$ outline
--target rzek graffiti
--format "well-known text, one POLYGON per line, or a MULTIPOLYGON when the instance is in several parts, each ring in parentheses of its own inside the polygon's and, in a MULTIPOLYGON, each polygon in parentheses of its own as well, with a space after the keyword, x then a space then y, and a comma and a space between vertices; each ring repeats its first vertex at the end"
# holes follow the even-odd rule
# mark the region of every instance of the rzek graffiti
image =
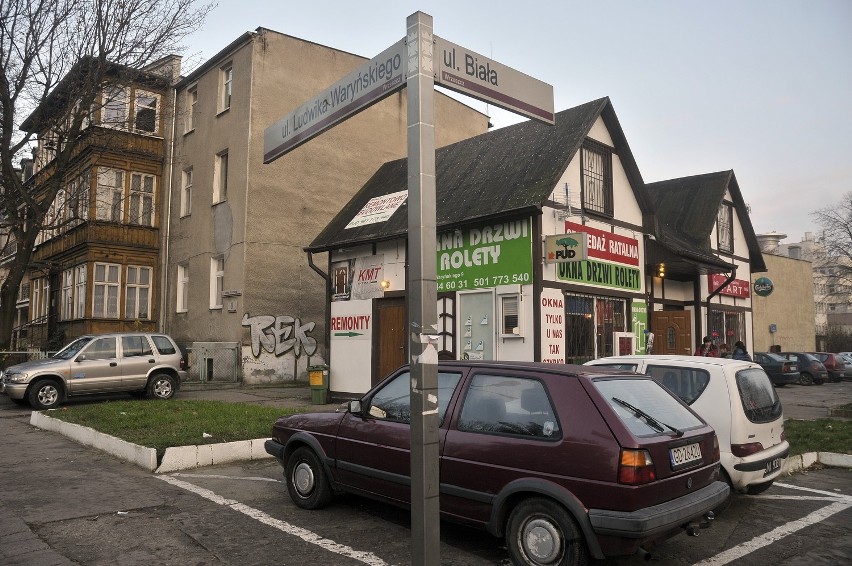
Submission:
POLYGON ((309 357, 317 351, 317 340, 307 334, 315 328, 315 322, 310 322, 303 325, 299 319, 289 316, 260 315, 251 317, 245 312, 242 322, 242 326, 249 326, 251 330, 251 345, 253 355, 257 358, 261 353, 261 347, 267 352, 279 357, 292 350, 296 358, 300 357, 302 348, 309 357))

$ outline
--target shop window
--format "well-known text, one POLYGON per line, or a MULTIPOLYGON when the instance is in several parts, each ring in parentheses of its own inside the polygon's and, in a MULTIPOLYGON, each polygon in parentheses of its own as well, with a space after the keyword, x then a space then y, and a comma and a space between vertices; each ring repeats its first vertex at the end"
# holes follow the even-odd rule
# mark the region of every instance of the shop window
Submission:
POLYGON ((566 363, 583 363, 595 358, 595 344, 594 340, 595 330, 593 318, 594 314, 594 297, 568 294, 565 298, 566 344, 566 363))
POLYGON ((581 155, 581 173, 583 208, 588 211, 610 216, 614 215, 613 196, 612 159, 612 149, 602 144, 588 139, 583 144, 581 155))

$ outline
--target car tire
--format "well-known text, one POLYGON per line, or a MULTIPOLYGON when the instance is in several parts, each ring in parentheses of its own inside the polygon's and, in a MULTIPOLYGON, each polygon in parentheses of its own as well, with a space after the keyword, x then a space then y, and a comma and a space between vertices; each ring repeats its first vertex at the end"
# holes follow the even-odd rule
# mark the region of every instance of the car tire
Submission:
POLYGON ((581 531, 575 520, 565 508, 552 500, 544 498, 531 498, 523 501, 514 508, 507 522, 506 539, 509 552, 514 564, 534 566, 580 566, 588 563, 588 551, 581 531))
POLYGON ((333 493, 325 471, 319 458, 312 449, 305 447, 300 447, 291 454, 286 462, 285 477, 288 492, 291 499, 297 506, 303 509, 316 509, 324 507, 331 501, 333 493))
POLYGON ((36 410, 45 410, 57 407, 62 401, 64 396, 64 392, 61 386, 55 381, 51 379, 42 379, 35 382, 31 387, 27 396, 29 404, 36 410))
POLYGON ((812 375, 806 372, 801 372, 800 375, 800 384, 805 386, 812 385, 813 385, 814 381, 814 380, 812 375))
POLYGON ((152 399, 165 400, 169 399, 174 396, 176 388, 176 383, 174 378, 169 375, 160 373, 162 374, 156 374, 149 380, 147 388, 148 397, 152 399))
POLYGON ((756 495, 764 492, 768 489, 773 485, 773 481, 763 483, 759 484, 753 484, 748 486, 747 491, 748 495, 756 495))

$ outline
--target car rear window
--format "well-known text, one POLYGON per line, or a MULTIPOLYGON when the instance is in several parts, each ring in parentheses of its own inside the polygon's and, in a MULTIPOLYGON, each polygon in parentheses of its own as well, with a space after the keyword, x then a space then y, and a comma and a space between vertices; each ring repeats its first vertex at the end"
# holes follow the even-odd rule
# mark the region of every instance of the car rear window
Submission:
POLYGON ((555 440, 561 437, 560 429, 554 409, 542 383, 534 379, 511 376, 479 374, 471 379, 457 426, 459 430, 473 432, 518 435, 545 440, 555 440))
POLYGON ((682 431, 701 426, 703 422, 693 413, 682 405, 669 393, 655 381, 651 379, 621 378, 600 378, 593 381, 594 385, 612 407, 614 411, 635 436, 648 436, 672 432, 669 427, 682 431), (639 410, 634 412, 627 404, 639 410), (644 417, 643 413, 651 418, 644 417))
POLYGON ((649 365, 645 372, 671 391, 686 403, 690 405, 699 398, 709 383, 710 377, 706 370, 687 367, 649 365))
POLYGON ((591 365, 593 365, 596 367, 604 367, 623 370, 636 372, 638 365, 635 363, 595 363, 591 365))
POLYGON ((762 423, 774 421, 780 417, 782 413, 781 403, 773 387, 769 378, 762 369, 752 368, 737 372, 736 381, 745 414, 752 423, 762 423))
POLYGON ((176 353, 176 349, 171 340, 167 336, 157 335, 152 335, 151 337, 157 349, 161 355, 170 355, 176 353))

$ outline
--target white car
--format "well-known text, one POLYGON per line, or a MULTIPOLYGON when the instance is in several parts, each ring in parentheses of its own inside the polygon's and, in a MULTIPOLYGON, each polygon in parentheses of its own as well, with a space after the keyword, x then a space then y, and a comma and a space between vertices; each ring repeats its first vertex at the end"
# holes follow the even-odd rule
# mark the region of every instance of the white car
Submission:
POLYGON ((766 490, 780 474, 785 460, 789 453, 789 444, 785 438, 781 403, 768 376, 758 364, 745 361, 721 358, 667 355, 609 357, 590 361, 586 365, 604 366, 647 374, 665 386, 687 404, 714 428, 718 436, 723 474, 734 491, 756 494, 766 490))

